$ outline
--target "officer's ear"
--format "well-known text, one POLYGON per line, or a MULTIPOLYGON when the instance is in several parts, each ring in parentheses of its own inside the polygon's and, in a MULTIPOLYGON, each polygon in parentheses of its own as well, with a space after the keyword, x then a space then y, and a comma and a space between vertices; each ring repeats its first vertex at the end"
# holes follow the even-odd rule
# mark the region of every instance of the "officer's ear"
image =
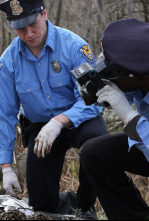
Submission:
POLYGON ((47 10, 45 8, 42 12, 43 16, 46 22, 47 18, 47 10))

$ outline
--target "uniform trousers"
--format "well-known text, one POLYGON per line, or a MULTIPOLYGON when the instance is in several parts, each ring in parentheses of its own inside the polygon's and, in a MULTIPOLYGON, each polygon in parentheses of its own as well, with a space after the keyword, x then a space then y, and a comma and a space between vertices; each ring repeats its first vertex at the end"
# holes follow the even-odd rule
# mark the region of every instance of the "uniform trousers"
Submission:
POLYGON ((134 220, 149 219, 149 208, 145 201, 141 196, 139 191, 134 184, 131 178, 126 174, 126 170, 131 173, 149 177, 149 163, 146 159, 143 153, 134 146, 129 153, 128 148, 128 138, 125 133, 121 132, 122 133, 111 134, 89 140, 83 145, 80 155, 81 163, 90 183, 95 190, 103 208, 109 220, 134 220))
MULTIPOLYGON (((59 199, 60 181, 62 173, 62 170, 66 152, 70 148, 80 148, 85 141, 92 138, 106 134, 107 134, 107 127, 105 121, 101 115, 96 118, 85 122, 77 128, 69 129, 63 129, 53 144, 52 149, 50 154, 43 159, 42 158, 38 159, 34 152, 35 139, 42 128, 45 124, 41 123, 35 123, 37 124, 30 123, 25 130, 25 135, 28 139, 28 146, 27 169, 27 185, 29 196, 29 204, 33 207, 35 211, 56 212, 58 205, 59 199)), ((89 208, 94 204, 96 199, 96 195, 94 189, 90 184, 83 170, 82 165, 80 165, 80 175, 79 173, 80 184, 77 195, 77 207, 82 209, 89 208)))

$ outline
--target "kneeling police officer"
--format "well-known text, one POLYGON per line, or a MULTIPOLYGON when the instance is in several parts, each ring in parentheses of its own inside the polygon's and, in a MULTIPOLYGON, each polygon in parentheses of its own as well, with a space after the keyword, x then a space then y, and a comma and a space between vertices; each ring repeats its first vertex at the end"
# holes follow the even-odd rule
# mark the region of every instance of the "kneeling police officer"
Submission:
POLYGON ((127 19, 110 23, 104 33, 102 39, 103 48, 104 52, 106 65, 117 72, 117 77, 112 77, 109 72, 108 80, 112 81, 98 91, 97 95, 99 103, 108 102, 113 109, 126 126, 123 132, 111 134, 89 140, 83 145, 80 157, 81 157, 81 162, 88 178, 95 189, 104 210, 109 220, 149 220, 149 207, 132 181, 131 178, 126 175, 125 171, 144 176, 149 177, 149 63, 148 59, 149 49, 149 24, 133 19, 127 19), (138 110, 137 111, 131 107, 134 102, 138 110))
MULTIPOLYGON (((9 195, 14 196, 14 189, 21 192, 21 189, 16 176, 13 171, 11 165, 13 161, 13 150, 15 145, 16 135, 16 125, 18 121, 17 115, 19 114, 20 104, 22 104, 24 116, 28 121, 25 131, 25 136, 27 140, 28 151, 27 164, 27 184, 29 195, 29 204, 33 207, 35 211, 56 212, 59 201, 59 184, 66 151, 71 147, 78 148, 88 139, 106 134, 107 130, 105 122, 100 114, 102 109, 95 105, 90 106, 86 106, 81 99, 75 79, 71 76, 71 70, 87 61, 94 66, 94 57, 85 41, 70 31, 54 26, 47 19, 47 12, 43 0, 10 0, 0 3, 0 9, 7 14, 7 18, 10 23, 10 27, 16 31, 18 37, 14 39, 10 45, 2 55, 0 59, 0 163, 3 169, 3 186, 9 195)), ((92 207, 96 200, 96 196, 81 166, 80 169, 80 184, 77 201, 78 215, 85 218, 95 218, 95 214, 92 207)))

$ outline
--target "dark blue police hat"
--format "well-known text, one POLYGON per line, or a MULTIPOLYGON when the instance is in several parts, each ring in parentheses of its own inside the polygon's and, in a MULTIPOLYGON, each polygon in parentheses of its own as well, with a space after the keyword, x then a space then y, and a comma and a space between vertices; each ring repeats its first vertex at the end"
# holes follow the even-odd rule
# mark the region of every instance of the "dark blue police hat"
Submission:
POLYGON ((131 76, 136 75, 144 75, 149 74, 149 24, 135 19, 123 19, 125 20, 121 20, 114 22, 109 23, 103 34, 101 42, 102 42, 103 49, 105 57, 106 64, 117 70, 124 71, 126 75, 128 75, 127 74, 131 76), (129 74, 134 74, 132 75, 129 74))
POLYGON ((7 17, 7 18, 10 22, 10 27, 13 29, 20 29, 25 27, 31 24, 35 21, 37 17, 39 12, 44 10, 45 8, 45 6, 43 0, 8 0, 1 3, 0 4, 0 10, 6 13, 7 17))

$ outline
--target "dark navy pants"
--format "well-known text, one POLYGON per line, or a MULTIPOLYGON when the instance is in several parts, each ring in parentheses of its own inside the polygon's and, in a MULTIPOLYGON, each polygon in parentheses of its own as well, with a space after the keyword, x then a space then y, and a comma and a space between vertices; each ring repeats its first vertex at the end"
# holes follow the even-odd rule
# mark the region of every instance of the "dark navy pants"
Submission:
MULTIPOLYGON (((89 139, 107 134, 107 128, 104 119, 100 114, 97 118, 87 121, 79 126, 78 128, 70 129, 63 129, 58 137, 53 144, 51 153, 44 158, 38 159, 34 152, 33 153, 34 147, 35 141, 34 141, 41 129, 44 125, 43 123, 35 124, 29 123, 29 125, 26 129, 26 135, 28 138, 28 146, 27 169, 27 184, 29 195, 29 203, 34 209, 36 211, 55 212, 57 208, 59 200, 59 196, 60 182, 65 155, 67 150, 71 148, 81 148, 82 144, 89 139)), ((77 207, 82 209, 91 207, 95 203, 96 195, 94 189, 90 184, 83 170, 82 165, 80 165, 80 186, 78 190, 77 207)))
POLYGON ((144 176, 149 177, 149 163, 146 159, 143 153, 134 146, 130 152, 128 152, 128 138, 126 134, 122 132, 110 135, 107 135, 89 140, 84 144, 80 153, 81 163, 89 181, 93 188, 95 188, 96 192, 104 210, 109 220, 142 220, 146 219, 149 220, 149 207, 141 196, 140 192, 133 183, 131 178, 126 175, 125 171, 144 176))

